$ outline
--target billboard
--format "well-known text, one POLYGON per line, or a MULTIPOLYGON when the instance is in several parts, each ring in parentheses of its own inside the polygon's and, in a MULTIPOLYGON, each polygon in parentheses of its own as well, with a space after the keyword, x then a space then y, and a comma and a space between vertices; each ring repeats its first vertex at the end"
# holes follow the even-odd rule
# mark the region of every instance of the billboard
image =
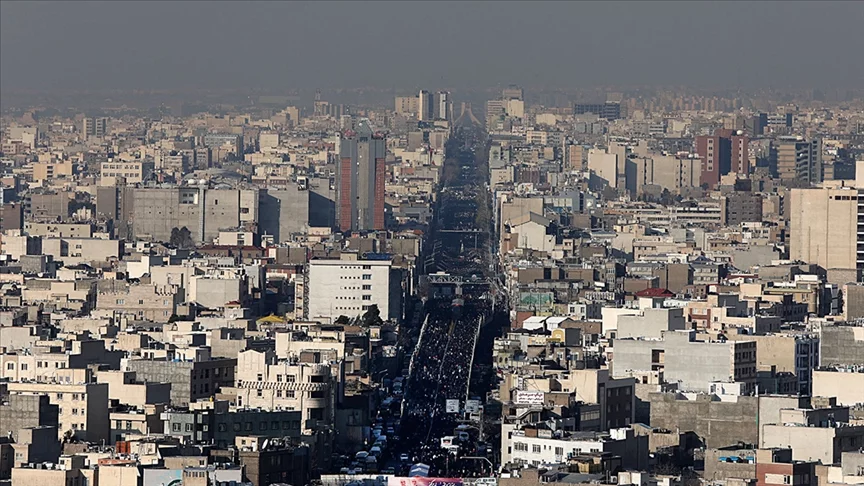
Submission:
POLYGON ((542 405, 544 402, 544 392, 540 391, 535 391, 517 390, 515 397, 515 403, 523 405, 542 405))
POLYGON ((479 412, 480 408, 480 400, 472 399, 466 400, 465 409, 466 413, 475 413, 479 412))
POLYGON ((445 403, 445 407, 446 413, 458 413, 460 408, 460 403, 459 399, 447 399, 445 403))
POLYGON ((462 478, 443 478, 409 477, 399 477, 391 476, 388 480, 388 486, 463 486, 464 484, 462 478))
POLYGON ((516 309, 519 311, 526 311, 533 312, 537 315, 551 314, 554 310, 554 296, 553 292, 533 292, 523 291, 519 293, 516 309))

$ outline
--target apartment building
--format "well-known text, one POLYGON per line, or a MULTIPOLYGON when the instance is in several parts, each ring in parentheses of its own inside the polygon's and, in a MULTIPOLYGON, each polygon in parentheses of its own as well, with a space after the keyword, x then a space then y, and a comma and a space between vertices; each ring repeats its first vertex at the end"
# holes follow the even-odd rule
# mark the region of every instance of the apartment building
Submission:
POLYGON ((614 344, 614 356, 612 364, 613 378, 632 376, 632 372, 662 372, 667 383, 677 383, 680 390, 708 392, 711 388, 712 383, 742 383, 745 393, 753 392, 756 379, 756 343, 752 341, 696 341, 696 331, 663 331, 661 339, 617 339, 614 344))
POLYGON ((377 306, 382 320, 401 320, 402 298, 402 284, 401 273, 392 266, 392 260, 358 260, 342 259, 336 260, 314 259, 309 262, 309 270, 307 279, 308 293, 308 309, 306 314, 309 319, 317 319, 334 320, 341 315, 352 317, 363 314, 373 305, 377 306))
POLYGON ((8 394, 34 395, 47 395, 51 403, 58 406, 58 435, 61 439, 66 434, 70 434, 77 439, 91 442, 110 441, 110 429, 108 409, 108 385, 96 383, 46 383, 24 382, 11 382, 7 384, 8 394))
POLYGON ((280 360, 271 352, 262 352, 254 350, 247 350, 238 354, 236 382, 233 388, 225 388, 224 393, 237 396, 236 405, 242 408, 260 408, 266 410, 290 410, 301 411, 302 429, 305 434, 315 430, 322 424, 333 423, 336 392, 336 378, 329 364, 301 362, 296 360, 280 360))

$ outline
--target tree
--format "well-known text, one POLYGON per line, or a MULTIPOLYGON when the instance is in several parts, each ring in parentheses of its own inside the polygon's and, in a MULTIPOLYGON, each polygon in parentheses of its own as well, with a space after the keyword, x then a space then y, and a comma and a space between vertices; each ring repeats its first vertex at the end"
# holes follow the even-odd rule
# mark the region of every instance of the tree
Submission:
POLYGON ((383 324, 383 321, 380 316, 380 311, 376 304, 372 304, 363 315, 361 319, 361 323, 363 327, 369 327, 383 324))
POLYGON ((170 244, 181 249, 189 249, 195 247, 194 240, 192 239, 190 230, 185 226, 179 229, 175 227, 172 229, 170 239, 170 244))
POLYGON ((347 316, 343 315, 339 315, 335 321, 336 324, 345 325, 346 325, 350 324, 350 320, 347 316))

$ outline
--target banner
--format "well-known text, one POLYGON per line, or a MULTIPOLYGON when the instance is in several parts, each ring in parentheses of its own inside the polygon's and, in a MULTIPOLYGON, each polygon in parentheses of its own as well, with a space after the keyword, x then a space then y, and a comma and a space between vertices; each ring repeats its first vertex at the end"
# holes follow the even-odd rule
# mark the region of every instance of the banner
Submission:
POLYGON ((463 480, 460 478, 436 478, 414 477, 410 478, 404 477, 399 477, 391 476, 388 480, 388 486, 463 486, 463 480))

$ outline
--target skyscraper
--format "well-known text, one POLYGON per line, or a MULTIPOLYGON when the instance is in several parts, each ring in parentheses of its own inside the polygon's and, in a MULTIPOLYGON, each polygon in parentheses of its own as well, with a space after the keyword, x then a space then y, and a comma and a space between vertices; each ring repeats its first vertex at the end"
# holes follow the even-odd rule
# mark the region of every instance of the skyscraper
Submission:
POLYGON ((700 180, 700 184, 705 185, 712 189, 719 183, 722 176, 730 173, 749 174, 749 138, 741 132, 728 129, 718 129, 713 136, 697 136, 695 143, 695 150, 703 162, 700 180))
POLYGON ((91 118, 93 117, 85 117, 82 122, 82 133, 86 139, 93 137, 99 138, 104 137, 107 133, 107 123, 108 119, 103 117, 91 118))
POLYGON ((441 120, 450 120, 450 96, 449 92, 445 91, 438 91, 435 96, 435 109, 434 118, 441 120))
POLYGON ((813 184, 823 182, 822 139, 805 140, 801 137, 781 137, 776 144, 776 174, 781 180, 788 181, 796 180, 802 182, 813 184))
POLYGON ((421 90, 418 97, 419 99, 418 106, 419 104, 419 121, 432 121, 435 116, 434 98, 432 93, 425 90, 421 90))
POLYGON ((339 156, 336 177, 336 221, 340 231, 383 230, 385 226, 384 211, 384 196, 386 145, 384 135, 373 132, 367 120, 359 120, 356 125, 356 131, 347 130, 338 138, 337 149, 339 156))

